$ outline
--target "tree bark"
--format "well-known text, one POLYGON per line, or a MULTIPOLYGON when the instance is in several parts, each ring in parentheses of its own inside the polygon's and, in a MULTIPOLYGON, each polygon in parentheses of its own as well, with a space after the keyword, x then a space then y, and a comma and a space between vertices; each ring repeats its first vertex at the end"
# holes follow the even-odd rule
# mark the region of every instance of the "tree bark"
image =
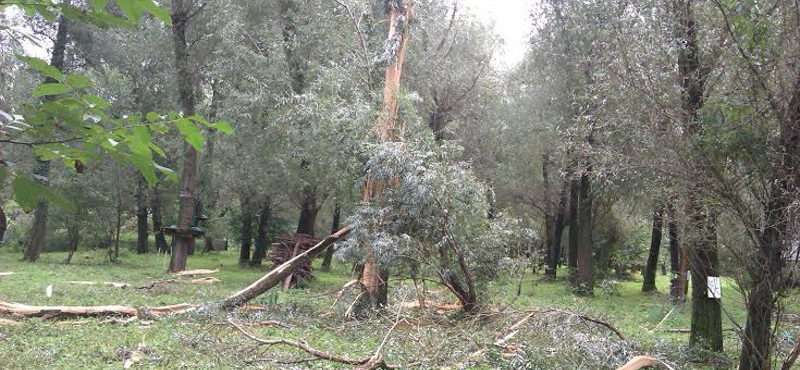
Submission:
MULTIPOLYGON (((47 230, 47 226, 49 206, 47 200, 41 199, 37 204, 34 210, 34 215, 33 224, 31 232, 30 243, 26 250, 24 260, 31 262, 37 262, 44 244, 47 230)), ((68 33, 70 22, 63 14, 59 19, 56 37, 53 46, 50 65, 64 73, 65 52, 68 40, 68 33)), ((49 161, 43 161, 37 158, 33 171, 35 182, 42 185, 47 186, 50 172, 50 165, 49 161)), ((49 77, 45 79, 45 83, 56 83, 57 81, 49 77)), ((70 0, 64 0, 63 3, 67 5, 70 4, 70 0)), ((49 96, 44 99, 53 99, 49 96)))
MULTIPOLYGON (((196 186, 198 153, 193 146, 184 141, 184 158, 179 199, 179 213, 175 238, 175 246, 172 252, 169 271, 174 272, 185 270, 189 248, 193 248, 194 239, 190 232, 197 190, 196 186)), ((189 53, 186 38, 186 31, 189 14, 190 3, 185 0, 172 0, 172 6, 173 40, 179 100, 184 116, 190 116, 195 114, 195 96, 192 73, 189 64, 189 53)))
POLYGON ((239 262, 239 266, 244 267, 249 265, 251 256, 250 254, 252 239, 252 227, 253 215, 249 197, 245 196, 241 196, 240 199, 242 227, 241 230, 241 244, 239 262))
MULTIPOLYGON (((388 40, 393 40, 399 36, 399 42, 393 60, 386 67, 382 111, 376 123, 379 143, 400 140, 397 132, 398 95, 403 64, 406 53, 409 31, 409 22, 411 18, 415 0, 387 2, 389 22, 388 40)), ((360 281, 367 291, 366 299, 370 300, 373 306, 379 307, 387 305, 388 289, 388 270, 378 265, 374 249, 368 248, 366 258, 360 281)), ((374 182, 368 177, 363 197, 365 202, 381 197, 384 188, 387 184, 374 182)))
POLYGON ((652 221, 651 244, 648 258, 644 273, 644 280, 642 288, 642 292, 649 292, 656 291, 656 271, 658 267, 658 260, 662 238, 663 216, 664 206, 659 204, 653 212, 652 221))
POLYGON ((685 281, 680 278, 683 273, 681 270, 681 251, 677 220, 677 212, 673 200, 670 200, 667 206, 668 220, 667 226, 669 238, 670 266, 671 277, 670 280, 670 295, 672 303, 679 303, 685 299, 682 293, 685 291, 685 281), (683 289, 680 285, 682 280, 683 282, 683 289))
POLYGON ((1 244, 4 240, 4 235, 7 229, 7 218, 2 207, 2 202, 0 202, 0 242, 1 244))
POLYGON ((568 261, 569 277, 571 282, 575 283, 577 274, 578 262, 578 213, 580 197, 580 187, 577 179, 570 180, 569 213, 568 257, 568 261))
POLYGON ((81 236, 79 228, 77 225, 71 225, 67 227, 69 239, 69 250, 68 255, 64 262, 66 264, 70 264, 75 252, 77 251, 78 246, 80 242, 81 236))
POLYGON ((592 218, 593 201, 592 197, 591 180, 592 165, 587 163, 580 177, 579 203, 577 221, 577 274, 575 284, 581 293, 591 295, 593 292, 593 254, 592 237, 593 233, 592 218))
POLYGON ((166 253, 170 251, 169 245, 166 240, 165 236, 162 229, 163 225, 162 217, 162 201, 158 187, 158 182, 153 188, 152 192, 151 207, 151 211, 153 227, 153 231, 155 238, 156 246, 158 253, 166 253))
POLYGON ((556 277, 556 273, 562 253, 562 243, 563 233, 565 226, 565 215, 568 204, 568 192, 570 185, 570 181, 565 181, 560 193, 558 207, 556 211, 553 242, 551 250, 550 258, 548 262, 548 269, 554 279, 556 277))
POLYGON ((269 223, 271 216, 271 200, 269 196, 266 196, 262 202, 260 212, 258 218, 258 224, 255 248, 250 264, 251 267, 260 267, 268 249, 268 245, 267 234, 269 230, 269 223))
POLYGON ((542 202, 544 225, 544 242, 542 247, 545 257, 545 275, 552 278, 555 278, 555 270, 551 270, 549 261, 551 260, 553 243, 555 232, 554 207, 551 200, 552 186, 550 179, 550 170, 552 166, 551 155, 547 152, 542 153, 542 189, 543 191, 542 202))
POLYGON ((148 253, 149 249, 148 217, 147 198, 147 184, 143 176, 139 174, 138 176, 138 185, 136 194, 137 206, 137 254, 143 254, 148 253))
MULTIPOLYGON (((321 266, 321 270, 325 272, 330 272, 332 260, 335 250, 332 246, 326 252, 321 266)), ((331 233, 335 233, 340 227, 341 206, 337 203, 335 206, 333 215, 331 233)))
POLYGON ((309 235, 313 237, 315 232, 315 225, 318 212, 319 209, 316 200, 316 190, 309 186, 303 188, 303 201, 296 231, 297 233, 309 235))

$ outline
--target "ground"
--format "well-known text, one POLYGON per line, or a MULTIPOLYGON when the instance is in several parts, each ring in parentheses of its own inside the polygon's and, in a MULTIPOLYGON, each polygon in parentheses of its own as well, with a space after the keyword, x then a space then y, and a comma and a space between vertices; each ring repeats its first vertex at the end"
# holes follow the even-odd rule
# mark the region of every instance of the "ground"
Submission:
MULTIPOLYGON (((263 338, 287 338, 305 341, 311 347, 353 357, 371 356, 394 324, 398 323, 381 350, 388 362, 426 369, 478 368, 583 369, 614 368, 636 354, 650 354, 661 357, 680 369, 733 368, 739 345, 731 320, 725 320, 725 355, 715 356, 687 351, 688 333, 670 333, 662 329, 684 329, 689 327, 689 306, 674 311, 658 330, 653 331, 672 307, 663 293, 641 294, 641 280, 621 281, 616 291, 598 289, 594 297, 576 297, 565 282, 545 283, 539 274, 524 277, 521 295, 515 300, 516 282, 496 282, 489 286, 491 307, 479 316, 465 317, 455 312, 427 310, 396 304, 372 318, 356 321, 342 317, 354 297, 348 292, 333 306, 340 288, 351 279, 348 266, 336 263, 332 273, 316 272, 317 279, 302 289, 269 292, 252 303, 262 310, 230 313, 215 312, 164 318, 154 321, 113 324, 102 318, 63 320, 28 319, 20 326, 0 326, 0 369, 121 369, 126 361, 135 369, 231 369, 352 368, 323 361, 311 361, 310 356, 285 347, 260 347, 225 323, 227 318, 246 325, 275 319, 286 326, 277 327, 246 326, 247 330, 263 338), (628 341, 622 341, 605 328, 562 313, 540 312, 502 349, 492 344, 507 333, 506 329, 533 310, 547 308, 570 310, 599 318, 620 330, 628 341)), ((219 269, 220 283, 209 285, 164 284, 149 290, 68 284, 70 280, 122 282, 141 287, 156 280, 172 278, 165 272, 169 260, 163 255, 138 255, 125 251, 116 265, 105 261, 103 252, 78 252, 71 265, 62 265, 63 253, 46 253, 38 264, 19 262, 19 255, 0 249, 0 272, 15 272, 0 278, 0 300, 41 305, 92 305, 121 304, 135 306, 216 301, 248 285, 267 269, 238 268, 235 251, 189 257, 189 268, 219 269), (52 285, 52 297, 46 295, 46 286, 52 285)), ((725 312, 739 324, 744 320, 742 297, 727 280, 722 293, 725 312)), ((393 280, 390 285, 392 301, 416 301, 416 291, 409 281, 393 280)), ((781 349, 785 351, 799 333, 796 326, 779 332, 781 349)), ((444 303, 452 303, 452 297, 428 282, 429 298, 444 303)), ((785 312, 800 313, 797 293, 788 298, 785 312)), ((659 274, 657 284, 660 293, 668 291, 668 278, 659 274)))

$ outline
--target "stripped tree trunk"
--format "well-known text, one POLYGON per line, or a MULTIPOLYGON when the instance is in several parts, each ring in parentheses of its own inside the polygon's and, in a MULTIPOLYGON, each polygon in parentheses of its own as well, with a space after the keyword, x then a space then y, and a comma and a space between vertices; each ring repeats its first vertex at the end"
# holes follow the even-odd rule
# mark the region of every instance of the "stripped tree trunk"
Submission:
MULTIPOLYGON (((394 57, 386 68, 382 112, 377 121, 375 127, 380 143, 401 140, 397 130, 398 98, 402 68, 406 52, 409 33, 409 22, 414 4, 414 0, 402 1, 386 1, 389 12, 389 23, 388 40, 398 40, 397 47, 394 57)), ((368 298, 374 306, 382 306, 387 303, 388 283, 388 270, 379 266, 373 248, 368 248, 366 257, 360 281, 366 290, 368 298)), ((368 178, 365 188, 363 201, 367 202, 380 197, 386 184, 375 182, 368 178)))
MULTIPOLYGON (((194 239, 190 232, 194 209, 197 187, 197 166, 198 154, 194 147, 184 141, 184 158, 179 199, 179 211, 174 249, 170 261, 169 271, 174 272, 185 270, 189 250, 194 247, 194 239)), ((191 3, 186 0, 173 0, 172 5, 173 41, 175 57, 176 76, 178 88, 180 106, 185 117, 195 115, 195 96, 192 73, 190 68, 188 46, 186 40, 186 31, 191 3)))
MULTIPOLYGON (((38 261, 46 237, 48 216, 48 202, 42 198, 37 204, 34 210, 34 215, 33 224, 31 232, 30 243, 27 248, 24 259, 30 262, 34 262, 38 261)), ((68 31, 70 22, 63 14, 59 19, 56 38, 54 42, 50 65, 64 73, 65 54, 68 38, 68 31)), ((41 160, 37 158, 33 172, 36 182, 46 186, 50 172, 50 162, 41 160)), ((59 82, 49 77, 45 79, 45 83, 54 83, 59 82)), ((68 5, 71 0, 64 0, 63 3, 68 5)), ((50 99, 53 97, 45 97, 45 99, 50 99)))

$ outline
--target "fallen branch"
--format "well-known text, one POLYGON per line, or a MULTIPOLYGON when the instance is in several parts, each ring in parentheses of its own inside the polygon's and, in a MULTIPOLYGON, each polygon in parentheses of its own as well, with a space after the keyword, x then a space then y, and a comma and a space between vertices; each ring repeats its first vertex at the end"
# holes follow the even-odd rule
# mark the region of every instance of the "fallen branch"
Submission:
POLYGON ((690 329, 682 328, 668 328, 661 330, 668 333, 690 333, 691 331, 690 329))
POLYGON ((663 366, 665 368, 669 370, 675 370, 672 367, 660 360, 652 357, 646 356, 636 356, 627 363, 621 367, 616 370, 638 370, 647 367, 663 366))
POLYGON ((270 346, 275 345, 284 345, 301 350, 319 359, 326 360, 347 365, 359 366, 358 369, 370 370, 375 369, 396 369, 400 366, 386 364, 381 355, 377 353, 373 356, 361 358, 351 358, 346 355, 342 356, 316 349, 306 344, 291 340, 285 339, 266 339, 260 338, 250 333, 241 326, 230 319, 227 319, 228 324, 239 331, 247 337, 261 344, 270 346))
POLYGON ((194 284, 198 285, 207 284, 214 284, 219 283, 222 281, 215 277, 203 277, 205 278, 200 278, 188 280, 171 279, 161 280, 157 280, 150 283, 150 284, 138 287, 135 287, 135 289, 144 290, 148 290, 153 288, 158 285, 171 284, 194 284))
POLYGON ((494 345, 505 349, 505 343, 512 339, 518 333, 520 328, 525 324, 534 316, 540 312, 538 310, 532 312, 507 329, 505 332, 508 333, 502 338, 497 340, 494 345))
POLYGON ((122 289, 130 287, 130 285, 126 283, 108 282, 104 282, 82 281, 67 281, 65 282, 70 284, 85 285, 100 285, 111 286, 113 287, 122 289))
POLYGON ((67 317, 99 317, 110 316, 133 317, 156 317, 176 313, 184 313, 196 310, 199 306, 186 304, 152 307, 143 307, 139 308, 127 306, 114 305, 104 306, 34 306, 0 301, 0 314, 4 314, 22 317, 62 318, 67 317))
POLYGON ((674 305, 668 312, 656 326, 649 332, 652 333, 659 329, 661 326, 668 318, 673 312, 675 308, 674 305))
POLYGON ((327 237, 308 250, 296 256, 279 266, 275 268, 246 288, 236 293, 219 303, 224 308, 233 308, 242 305, 255 298, 282 282, 285 277, 293 273, 293 270, 299 266, 310 261, 318 254, 322 252, 328 247, 348 234, 352 229, 348 226, 327 237))
POLYGON ((591 322, 605 327, 610 330, 615 334, 623 341, 627 342, 627 340, 621 332, 616 328, 612 325, 606 322, 599 319, 595 318, 582 314, 570 311, 558 309, 549 309, 546 311, 550 312, 561 313, 561 314, 574 316, 582 320, 591 322))
POLYGON ((798 341, 794 348, 790 353, 787 358, 784 362, 781 368, 781 370, 790 370, 800 355, 800 340, 798 340, 798 341))
POLYGON ((6 276, 10 276, 16 274, 13 272, 0 272, 0 277, 6 276))

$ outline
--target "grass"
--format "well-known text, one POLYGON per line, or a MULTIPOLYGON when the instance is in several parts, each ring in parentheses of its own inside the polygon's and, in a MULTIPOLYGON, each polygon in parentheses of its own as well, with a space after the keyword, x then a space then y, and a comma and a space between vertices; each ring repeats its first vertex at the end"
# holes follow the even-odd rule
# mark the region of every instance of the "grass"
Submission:
MULTIPOLYGON (((686 355, 688 334, 652 331, 672 307, 664 293, 641 294, 641 280, 621 281, 615 295, 599 291, 592 298, 575 296, 563 279, 546 284, 538 274, 523 278, 522 294, 514 300, 515 283, 494 282, 488 287, 495 308, 513 300, 513 305, 503 316, 495 312, 481 318, 463 318, 458 315, 404 310, 404 320, 389 339, 383 351, 390 361, 401 363, 419 362, 419 368, 483 368, 584 369, 611 368, 635 353, 658 354, 685 369, 729 368, 738 354, 739 344, 731 320, 725 320, 725 356, 710 363, 692 363, 693 357, 686 355), (501 351, 490 344, 528 309, 553 307, 578 311, 609 321, 626 335, 630 342, 624 345, 604 331, 567 318, 543 317, 515 339, 516 351, 501 351), (478 360, 469 356, 482 348, 489 348, 478 360)), ((79 324, 31 318, 18 327, 0 327, 0 369, 119 369, 127 358, 139 358, 133 368, 166 369, 224 369, 343 368, 328 362, 276 363, 308 358, 288 348, 259 348, 223 323, 227 315, 218 311, 157 320, 151 324, 110 324, 101 319, 81 319, 79 324)), ((19 255, 0 251, 0 271, 12 271, 16 274, 0 278, 0 300, 41 305, 93 305, 120 304, 134 306, 208 302, 222 299, 262 276, 266 269, 239 268, 235 251, 189 257, 190 268, 219 269, 220 284, 206 285, 167 284, 148 290, 141 290, 67 284, 67 280, 112 281, 141 286, 158 279, 166 279, 167 258, 153 254, 140 256, 123 250, 119 263, 108 263, 101 252, 78 252, 71 265, 62 265, 63 253, 46 253, 38 264, 19 262, 19 255), (53 285, 52 297, 45 296, 46 286, 53 285)), ((317 278, 303 289, 269 292, 253 303, 265 307, 265 311, 229 314, 238 322, 255 322, 272 318, 288 325, 284 328, 249 328, 261 337, 304 340, 314 347, 352 356, 370 356, 394 322, 395 306, 383 314, 359 322, 341 318, 354 294, 348 293, 332 308, 337 291, 351 278, 348 266, 336 265, 332 273, 314 272, 317 278)), ((745 315, 741 297, 729 280, 723 286, 723 307, 735 322, 742 324, 745 315)), ((662 328, 689 328, 690 310, 688 306, 675 310, 663 324, 662 328)), ((411 283, 392 281, 392 300, 413 301, 415 296, 411 283)), ((787 300, 787 311, 800 312, 796 293, 787 300)), ((452 301, 452 296, 435 289, 432 297, 441 301, 452 301)), ((668 277, 658 276, 658 291, 668 292, 668 277)), ((797 332, 794 327, 784 333, 788 342, 797 332)))

